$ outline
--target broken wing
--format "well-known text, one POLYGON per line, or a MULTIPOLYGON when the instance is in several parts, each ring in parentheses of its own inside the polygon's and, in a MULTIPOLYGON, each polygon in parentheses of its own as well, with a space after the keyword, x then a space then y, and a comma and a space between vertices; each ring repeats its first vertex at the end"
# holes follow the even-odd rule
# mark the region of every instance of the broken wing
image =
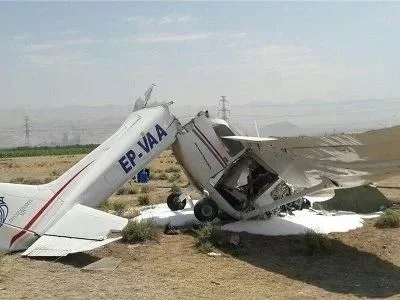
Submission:
POLYGON ((259 159, 277 172, 287 182, 298 187, 309 187, 317 184, 325 177, 335 182, 341 187, 352 187, 378 181, 385 178, 400 174, 400 126, 354 134, 346 134, 317 137, 282 138, 275 140, 268 138, 264 141, 251 138, 242 139, 242 143, 246 144, 259 159))

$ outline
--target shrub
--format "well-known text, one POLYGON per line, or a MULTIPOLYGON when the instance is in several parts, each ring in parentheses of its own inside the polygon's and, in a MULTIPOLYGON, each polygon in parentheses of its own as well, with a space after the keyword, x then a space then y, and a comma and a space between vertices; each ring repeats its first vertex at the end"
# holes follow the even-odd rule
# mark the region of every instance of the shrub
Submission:
POLYGON ((173 184, 171 187, 170 192, 173 193, 181 193, 181 189, 177 184, 173 184))
POLYGON ((375 224, 376 227, 381 228, 399 228, 400 226, 400 211, 390 209, 387 210, 378 218, 375 224))
POLYGON ((52 176, 57 176, 57 177, 61 175, 59 171, 55 170, 54 170, 49 174, 52 176))
POLYGON ((124 211, 126 205, 124 203, 118 202, 114 202, 113 205, 113 210, 115 210, 115 212, 119 215, 121 215, 124 211))
POLYGON ((319 253, 327 253, 331 252, 332 248, 332 241, 326 236, 320 233, 315 232, 311 230, 308 231, 301 235, 301 241, 302 249, 306 255, 311 255, 309 256, 319 253))
POLYGON ((158 232, 157 228, 155 224, 149 221, 144 221, 140 222, 134 221, 129 221, 125 228, 123 229, 122 234, 122 241, 129 243, 139 243, 147 241, 156 239, 158 236, 158 232))
POLYGON ((18 177, 10 180, 10 183, 19 184, 37 185, 42 184, 43 182, 43 181, 39 179, 31 178, 18 177))
POLYGON ((104 201, 103 201, 99 207, 99 209, 103 211, 107 211, 111 209, 110 204, 108 200, 104 201))
POLYGON ((119 188, 116 193, 116 195, 123 195, 127 194, 127 188, 123 186, 124 187, 119 188))
POLYGON ((209 253, 214 251, 215 250, 214 246, 211 242, 207 241, 206 242, 198 244, 197 243, 198 250, 199 252, 204 253, 209 253))
POLYGON ((141 191, 142 195, 143 193, 147 193, 150 192, 151 189, 149 185, 144 185, 141 187, 141 191))
POLYGON ((138 197, 138 201, 141 206, 148 205, 150 204, 150 198, 149 194, 145 193, 143 194, 138 197))
POLYGON ((123 195, 136 194, 138 193, 138 189, 134 187, 126 187, 125 186, 121 187, 121 188, 117 190, 116 195, 123 195))
POLYGON ((213 234, 213 228, 211 224, 207 222, 207 224, 201 227, 200 229, 194 230, 197 241, 196 244, 197 247, 200 252, 205 253, 211 252, 215 249, 214 248, 212 240, 213 234))
POLYGON ((39 179, 31 178, 26 178, 23 182, 24 184, 33 185, 39 185, 43 183, 43 181, 39 179))
POLYGON ((134 187, 130 187, 129 189, 128 187, 128 194, 138 194, 139 193, 138 188, 134 187))
POLYGON ((176 182, 181 182, 181 178, 180 173, 176 173, 172 174, 169 178, 168 181, 172 183, 173 182, 178 181, 176 182))

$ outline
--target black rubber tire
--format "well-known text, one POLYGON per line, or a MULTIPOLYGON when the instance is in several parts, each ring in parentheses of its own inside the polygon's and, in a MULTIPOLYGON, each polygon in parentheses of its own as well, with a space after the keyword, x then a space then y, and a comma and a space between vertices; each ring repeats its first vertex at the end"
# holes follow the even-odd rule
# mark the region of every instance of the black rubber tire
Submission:
POLYGON ((197 219, 202 222, 210 222, 216 218, 218 214, 218 206, 215 201, 209 198, 205 198, 196 203, 194 207, 194 213, 197 219))
POLYGON ((182 210, 185 208, 186 204, 186 199, 185 199, 182 201, 178 200, 181 195, 181 193, 171 193, 167 198, 167 204, 171 211, 175 211, 182 210))
POLYGON ((307 199, 303 199, 303 204, 302 202, 301 210, 304 209, 309 209, 311 206, 311 202, 307 199))

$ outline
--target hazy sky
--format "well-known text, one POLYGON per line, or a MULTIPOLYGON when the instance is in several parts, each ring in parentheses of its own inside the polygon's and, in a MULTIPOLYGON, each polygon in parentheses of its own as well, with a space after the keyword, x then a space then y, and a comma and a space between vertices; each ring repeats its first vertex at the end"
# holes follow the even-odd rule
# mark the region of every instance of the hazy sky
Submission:
POLYGON ((133 3, 0 3, 0 101, 2 108, 77 105, 127 104, 132 102, 154 81, 157 85, 154 96, 159 100, 174 100, 179 104, 215 104, 220 95, 227 95, 233 104, 252 102, 296 102, 304 100, 334 101, 400 97, 400 3, 325 3, 195 2, 177 3, 137 2, 133 3))

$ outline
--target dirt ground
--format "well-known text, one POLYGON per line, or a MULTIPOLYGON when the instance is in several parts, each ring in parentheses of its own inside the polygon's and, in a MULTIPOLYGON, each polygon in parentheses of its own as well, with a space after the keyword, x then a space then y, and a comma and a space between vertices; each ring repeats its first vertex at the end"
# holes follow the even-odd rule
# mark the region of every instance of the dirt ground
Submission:
MULTIPOLYGON (((369 220, 363 228, 344 233, 328 234, 332 244, 332 253, 307 256, 303 254, 299 236, 265 237, 246 234, 240 234, 241 245, 237 250, 217 249, 223 256, 212 257, 199 253, 195 246, 195 239, 189 234, 161 235, 159 241, 140 245, 131 246, 121 243, 114 243, 88 253, 75 254, 56 260, 23 258, 19 254, 5 255, 0 262, 0 299, 47 299, 51 298, 66 299, 106 298, 127 299, 187 299, 191 298, 220 299, 255 299, 274 298, 303 299, 327 297, 332 298, 382 298, 387 297, 400 298, 400 229, 375 229, 373 220, 369 220), (116 270, 107 272, 82 272, 81 267, 106 256, 121 258, 122 262, 116 270)), ((5 182, 19 180, 35 180, 48 181, 56 177, 78 160, 81 156, 65 156, 9 159, 0 161, 0 181, 5 182)), ((187 181, 182 172, 175 170, 178 166, 170 152, 165 152, 149 166, 156 177, 165 174, 162 178, 151 182, 149 190, 151 204, 163 202, 173 184, 186 188, 187 181)), ((127 183, 126 188, 135 190, 136 194, 114 195, 108 200, 109 206, 105 209, 111 209, 116 202, 124 203, 125 210, 137 207, 142 188, 136 183, 127 183)), ((391 200, 400 201, 400 190, 392 188, 400 186, 400 177, 387 180, 378 185, 391 187, 382 190, 391 200)))

